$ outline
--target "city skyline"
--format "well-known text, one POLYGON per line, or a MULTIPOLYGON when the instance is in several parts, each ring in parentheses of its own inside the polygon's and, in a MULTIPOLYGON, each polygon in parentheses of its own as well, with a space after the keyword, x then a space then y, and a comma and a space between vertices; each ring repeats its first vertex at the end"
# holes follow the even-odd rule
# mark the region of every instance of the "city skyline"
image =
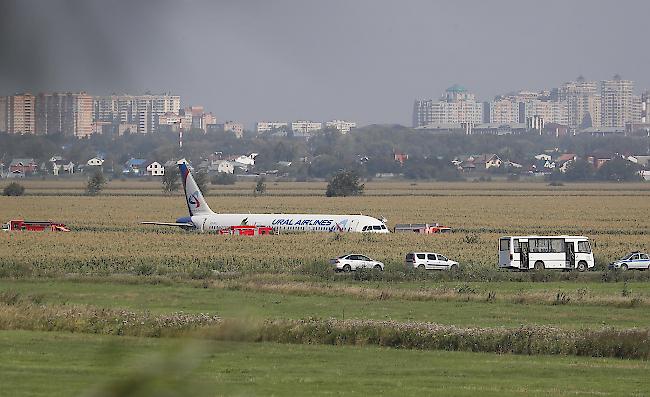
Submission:
POLYGON ((0 48, 6 61, 0 67, 0 87, 6 95, 19 91, 86 91, 96 95, 114 92, 172 92, 250 126, 257 120, 280 119, 355 119, 362 125, 373 123, 410 123, 410 104, 415 98, 432 96, 456 82, 469 88, 483 100, 524 87, 533 90, 556 86, 579 75, 601 81, 617 73, 636 82, 640 89, 650 88, 650 77, 643 66, 650 63, 644 27, 650 4, 633 1, 616 4, 582 1, 548 1, 543 7, 514 1, 441 3, 415 1, 404 4, 388 2, 266 2, 214 3, 195 0, 150 2, 48 1, 2 2, 0 15, 0 48))

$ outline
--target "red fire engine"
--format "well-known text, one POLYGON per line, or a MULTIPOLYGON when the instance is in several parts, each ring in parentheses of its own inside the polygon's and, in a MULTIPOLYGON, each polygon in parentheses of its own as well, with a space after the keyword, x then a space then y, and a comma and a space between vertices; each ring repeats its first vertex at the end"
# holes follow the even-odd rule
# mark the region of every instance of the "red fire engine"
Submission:
POLYGON ((2 225, 2 229, 6 231, 48 231, 69 232, 70 230, 65 224, 61 223, 57 223, 50 221, 38 221, 16 220, 11 220, 7 223, 2 225))
POLYGON ((219 230, 219 234, 236 235, 254 236, 257 235, 267 235, 272 234, 273 230, 272 227, 262 226, 255 226, 242 225, 238 226, 231 226, 227 228, 219 230))

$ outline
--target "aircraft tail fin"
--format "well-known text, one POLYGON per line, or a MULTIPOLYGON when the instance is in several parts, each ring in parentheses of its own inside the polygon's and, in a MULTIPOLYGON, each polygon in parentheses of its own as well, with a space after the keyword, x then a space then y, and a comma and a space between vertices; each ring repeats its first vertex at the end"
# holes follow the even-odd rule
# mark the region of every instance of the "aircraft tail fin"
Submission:
POLYGON ((193 177, 188 167, 186 160, 182 159, 177 162, 180 172, 187 204, 190 216, 201 215, 206 215, 215 213, 210 208, 207 203, 193 177))

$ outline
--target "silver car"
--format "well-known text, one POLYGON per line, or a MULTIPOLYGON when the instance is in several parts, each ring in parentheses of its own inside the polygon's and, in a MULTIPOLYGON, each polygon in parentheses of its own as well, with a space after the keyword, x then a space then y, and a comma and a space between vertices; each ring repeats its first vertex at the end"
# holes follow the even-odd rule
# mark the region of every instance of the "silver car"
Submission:
POLYGON ((650 258, 647 253, 639 252, 633 252, 626 255, 620 259, 614 262, 609 265, 609 269, 619 269, 623 271, 630 269, 635 269, 650 270, 650 258))
POLYGON ((358 254, 346 254, 334 259, 330 259, 330 263, 334 268, 334 270, 348 272, 356 270, 361 268, 372 269, 383 271, 384 269, 384 264, 381 262, 372 259, 364 255, 358 254))
POLYGON ((443 255, 430 252, 415 252, 411 253, 408 253, 405 258, 405 269, 432 270, 454 270, 458 269, 459 263, 449 259, 443 255))

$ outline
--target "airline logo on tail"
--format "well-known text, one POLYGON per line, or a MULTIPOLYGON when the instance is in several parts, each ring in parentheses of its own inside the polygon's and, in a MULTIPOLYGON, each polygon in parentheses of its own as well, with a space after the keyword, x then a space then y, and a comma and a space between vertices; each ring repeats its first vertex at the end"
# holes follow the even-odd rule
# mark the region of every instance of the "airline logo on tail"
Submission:
POLYGON ((199 196, 200 198, 200 193, 199 191, 195 191, 194 193, 188 196, 188 203, 192 209, 197 209, 200 207, 200 203, 199 196))

